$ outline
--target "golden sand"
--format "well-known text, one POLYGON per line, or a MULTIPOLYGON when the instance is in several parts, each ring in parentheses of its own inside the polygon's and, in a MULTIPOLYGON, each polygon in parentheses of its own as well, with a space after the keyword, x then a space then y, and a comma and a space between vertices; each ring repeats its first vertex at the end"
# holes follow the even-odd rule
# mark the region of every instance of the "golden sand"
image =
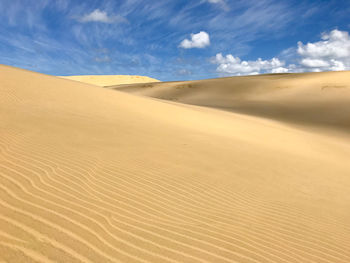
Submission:
POLYGON ((228 111, 272 119, 296 125, 312 127, 314 126, 339 130, 350 133, 350 72, 345 70, 340 72, 305 73, 299 74, 271 74, 192 81, 178 82, 164 82, 144 84, 109 86, 111 88, 136 94, 189 104, 211 107, 228 111))
POLYGON ((291 78, 290 86, 276 76, 271 76, 277 83, 268 90, 256 77, 238 78, 242 85, 234 86, 228 83, 238 81, 234 78, 196 82, 195 87, 169 88, 175 93, 179 91, 178 100, 209 101, 212 95, 214 104, 220 101, 220 92, 226 92, 227 106, 235 100, 255 102, 263 108, 261 116, 242 102, 239 111, 226 111, 144 97, 0 65, 0 262, 253 262, 301 262, 350 263, 350 141, 346 134, 348 121, 341 114, 349 108, 348 73, 327 73, 316 75, 305 75, 305 80, 291 78), (279 99, 281 105, 311 105, 298 110, 290 108, 286 113, 276 112, 279 99), (307 114, 322 105, 331 111, 310 114, 305 120, 299 116, 300 112, 307 114), (335 82, 345 88, 321 88, 335 82), (343 111, 339 113, 333 105, 336 101, 343 111), (334 136, 332 125, 341 131, 334 136), (245 87, 242 79, 248 80, 245 87))
POLYGON ((82 82, 99 86, 107 86, 124 84, 145 83, 159 82, 159 80, 152 78, 144 76, 128 75, 79 75, 77 76, 61 76, 61 78, 82 82))

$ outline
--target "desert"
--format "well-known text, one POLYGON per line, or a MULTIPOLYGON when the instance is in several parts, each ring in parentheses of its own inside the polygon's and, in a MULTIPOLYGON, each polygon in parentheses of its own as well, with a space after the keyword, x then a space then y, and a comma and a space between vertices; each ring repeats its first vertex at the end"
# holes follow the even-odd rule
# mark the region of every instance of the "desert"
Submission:
POLYGON ((101 86, 105 86, 120 85, 126 84, 145 83, 149 83, 158 82, 160 81, 146 76, 128 75, 79 75, 77 76, 60 76, 63 78, 82 82, 95 85, 101 86))
POLYGON ((280 0, 95 0, 0 0, 0 137, 0 263, 350 263, 350 1, 280 0))
MULTIPOLYGON (((163 93, 166 84, 159 83, 160 87, 136 87, 105 88, 2 65, 0 69, 1 111, 0 197, 1 224, 0 241, 0 259, 5 262, 348 262, 350 258, 348 247, 350 242, 349 185, 349 154, 348 119, 342 115, 349 104, 349 72, 313 73, 310 81, 309 75, 295 76, 281 82, 287 87, 280 89, 280 75, 263 76, 269 89, 261 87, 259 94, 251 84, 257 77, 233 78, 181 83, 183 88, 169 87, 168 94, 163 93), (330 116, 310 112, 305 119, 293 118, 292 114, 299 115, 300 105, 290 106, 285 115, 276 105, 300 101, 301 107, 306 99, 320 107, 328 107, 334 123, 329 123, 330 116), (204 104, 211 91, 207 84, 222 88, 223 94, 210 107, 198 106, 204 104), (228 94, 241 102, 237 111, 232 106, 227 112, 217 105, 228 94), (258 116, 244 103, 254 99, 259 102, 252 108, 259 107, 270 114, 258 116), (337 100, 344 110, 332 110, 337 100), (159 97, 176 98, 182 102, 153 98, 159 97), (259 104, 265 99, 273 102, 270 107, 265 103, 259 104), (320 95, 316 101, 311 100, 317 91, 320 95), (194 92, 185 85, 195 85, 194 92), (324 84, 335 87, 323 89, 324 84), (244 91, 239 87, 246 82, 244 91), (293 86, 296 80, 300 89, 293 86), (299 86, 304 80, 305 88, 299 86), (325 92, 329 93, 326 98, 322 97, 325 92), (125 89, 139 94, 130 94, 125 89), (236 89, 235 81, 240 83, 236 89)), ((222 106, 234 105, 233 100, 222 106)))

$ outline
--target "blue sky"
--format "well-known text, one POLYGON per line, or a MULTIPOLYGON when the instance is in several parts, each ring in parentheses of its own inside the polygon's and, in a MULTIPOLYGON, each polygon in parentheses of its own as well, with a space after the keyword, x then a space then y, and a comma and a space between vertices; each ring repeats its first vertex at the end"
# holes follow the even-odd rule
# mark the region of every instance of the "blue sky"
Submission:
POLYGON ((244 75, 265 73, 340 70, 350 70, 350 39, 348 33, 350 29, 350 6, 348 0, 303 0, 164 0, 158 1, 142 0, 0 0, 0 63, 54 75, 109 74, 122 74, 145 75, 162 80, 178 80, 199 79, 235 75, 244 75))

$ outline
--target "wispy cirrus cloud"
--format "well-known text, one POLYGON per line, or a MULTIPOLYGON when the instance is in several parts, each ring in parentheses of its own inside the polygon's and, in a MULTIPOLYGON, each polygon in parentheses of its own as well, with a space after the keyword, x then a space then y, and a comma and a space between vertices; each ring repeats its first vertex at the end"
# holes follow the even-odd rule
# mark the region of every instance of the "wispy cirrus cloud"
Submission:
POLYGON ((226 1, 227 0, 206 0, 208 3, 215 4, 222 8, 223 10, 227 11, 231 10, 230 9, 226 1))
MULTIPOLYGON (((319 42, 314 37, 321 32, 348 23, 346 6, 338 6, 334 1, 330 2, 306 0, 301 2, 296 0, 177 0, 150 1, 142 0, 91 0, 81 1, 59 0, 13 0, 0 2, 0 10, 7 10, 0 14, 0 62, 16 66, 22 66, 45 73, 62 75, 73 74, 134 74, 149 75, 159 79, 172 80, 187 78, 198 78, 214 77, 221 73, 215 70, 220 64, 211 64, 209 58, 221 53, 227 64, 232 64, 227 57, 230 53, 236 60, 236 66, 244 66, 245 62, 253 68, 266 61, 271 62, 272 58, 278 58, 280 62, 285 61, 286 65, 281 66, 290 70, 317 70, 316 64, 307 60, 311 56, 301 56, 298 52, 297 41, 302 41, 304 50, 311 43, 319 42), (190 34, 203 31, 208 34, 208 41, 194 38, 190 34), (108 50, 108 53, 102 53, 97 50, 108 50), (288 66, 292 64, 298 66, 293 69, 288 66), (280 53, 292 46, 288 52, 280 53), (224 3, 229 9, 222 9, 224 3), (304 66, 300 63, 304 57, 304 66)), ((268 71, 266 67, 259 72, 268 71)), ((319 58, 329 62, 327 58, 319 58)), ((346 65, 342 57, 341 62, 346 65)))
POLYGON ((207 2, 216 4, 225 3, 225 1, 223 0, 207 0, 207 2))
POLYGON ((175 74, 182 77, 185 76, 189 76, 193 74, 191 70, 185 69, 179 69, 175 71, 175 74))

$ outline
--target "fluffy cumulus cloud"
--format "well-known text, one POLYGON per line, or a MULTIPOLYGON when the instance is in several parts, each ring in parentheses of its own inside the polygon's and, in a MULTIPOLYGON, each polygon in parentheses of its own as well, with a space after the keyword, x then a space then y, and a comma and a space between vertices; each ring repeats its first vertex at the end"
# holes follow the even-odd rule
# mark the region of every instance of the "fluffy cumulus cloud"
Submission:
POLYGON ((350 38, 348 32, 342 31, 336 29, 328 33, 322 34, 321 41, 316 42, 312 43, 308 43, 304 45, 302 42, 298 42, 298 46, 297 53, 301 56, 300 63, 301 67, 308 71, 327 71, 346 70, 350 70, 350 38))
POLYGON ((92 22, 111 23, 118 23, 127 22, 127 21, 124 17, 117 15, 108 15, 107 12, 99 10, 100 9, 96 9, 93 11, 83 16, 78 19, 79 21, 84 23, 87 22, 92 22))
POLYGON ((198 32, 200 33, 195 34, 191 34, 191 39, 185 39, 181 42, 179 46, 182 48, 188 49, 191 48, 202 48, 206 47, 210 45, 210 39, 209 34, 203 31, 198 32))
POLYGON ((266 73, 306 72, 310 72, 350 70, 350 37, 348 32, 335 29, 328 33, 323 33, 320 41, 312 43, 303 44, 302 42, 298 42, 297 49, 292 48, 287 50, 289 59, 293 58, 297 63, 287 65, 278 58, 273 58, 270 60, 266 60, 258 59, 254 61, 243 61, 238 57, 236 57, 230 54, 223 56, 220 52, 210 61, 213 63, 218 65, 216 71, 223 75, 248 75, 266 73))
POLYGON ((242 61, 239 57, 235 57, 230 54, 224 56, 220 53, 213 58, 211 62, 215 64, 218 64, 217 71, 218 72, 224 75, 251 75, 263 73, 283 73, 288 72, 288 69, 284 67, 284 63, 277 58, 273 58, 270 60, 263 60, 260 58, 254 61, 242 61))

